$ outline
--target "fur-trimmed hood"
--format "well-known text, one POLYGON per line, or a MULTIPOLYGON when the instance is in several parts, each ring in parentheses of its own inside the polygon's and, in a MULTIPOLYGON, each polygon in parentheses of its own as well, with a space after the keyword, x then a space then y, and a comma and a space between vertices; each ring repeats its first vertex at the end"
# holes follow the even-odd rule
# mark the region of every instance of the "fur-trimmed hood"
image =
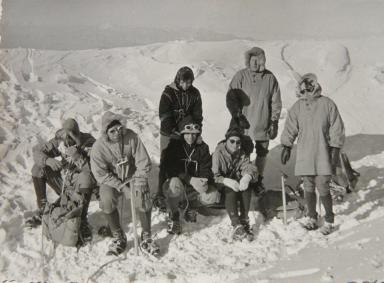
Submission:
POLYGON ((321 86, 318 82, 317 77, 314 73, 308 73, 303 75, 298 83, 297 91, 296 92, 296 96, 300 99, 312 99, 317 98, 321 96, 322 90, 321 86))
POLYGON ((245 59, 245 65, 248 69, 250 66, 250 59, 252 56, 256 56, 261 55, 261 54, 265 56, 265 54, 264 50, 258 47, 254 47, 247 51, 246 51, 244 55, 245 59))
POLYGON ((108 111, 103 114, 101 121, 102 126, 101 131, 101 136, 105 138, 107 138, 107 129, 110 124, 114 121, 116 120, 120 122, 124 128, 126 121, 126 120, 122 115, 114 113, 110 111, 108 111))

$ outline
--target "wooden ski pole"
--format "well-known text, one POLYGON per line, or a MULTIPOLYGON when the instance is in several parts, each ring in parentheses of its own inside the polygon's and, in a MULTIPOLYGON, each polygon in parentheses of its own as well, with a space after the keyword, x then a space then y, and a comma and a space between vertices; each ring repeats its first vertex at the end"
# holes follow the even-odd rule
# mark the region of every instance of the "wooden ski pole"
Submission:
POLYGON ((281 177, 282 194, 283 210, 283 221, 284 225, 287 225, 287 217, 286 200, 285 183, 286 175, 284 174, 282 174, 281 177))
POLYGON ((138 257, 139 254, 138 239, 138 237, 136 225, 136 214, 135 199, 134 185, 134 181, 132 182, 131 183, 130 189, 131 203, 132 221, 133 227, 134 243, 135 253, 138 257))

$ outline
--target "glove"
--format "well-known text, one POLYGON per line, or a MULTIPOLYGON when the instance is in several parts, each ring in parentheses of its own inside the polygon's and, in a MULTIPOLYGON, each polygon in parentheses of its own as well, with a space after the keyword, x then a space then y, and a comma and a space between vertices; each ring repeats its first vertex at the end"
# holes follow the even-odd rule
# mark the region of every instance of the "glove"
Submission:
POLYGON ((249 185, 249 184, 252 179, 251 175, 247 174, 246 174, 241 178, 239 186, 239 191, 244 191, 248 189, 249 185))
POLYGON ((286 164, 290 158, 291 150, 291 148, 287 146, 284 146, 283 144, 283 148, 281 154, 281 160, 282 164, 286 164))
POLYGON ((225 186, 231 188, 233 191, 238 192, 239 190, 239 184, 236 180, 228 178, 224 178, 223 183, 225 186))
POLYGON ((278 121, 276 120, 274 121, 272 121, 270 126, 268 130, 268 134, 270 139, 272 140, 276 138, 278 133, 278 121))
POLYGON ((62 166, 61 162, 53 158, 47 158, 46 163, 46 165, 50 167, 53 171, 59 171, 62 167, 62 166))
POLYGON ((339 157, 340 149, 335 147, 330 147, 330 159, 331 165, 333 169, 334 170, 335 170, 337 165, 338 165, 339 161, 339 157))
POLYGON ((205 193, 208 189, 208 180, 207 178, 203 178, 191 177, 190 181, 190 185, 198 192, 201 194, 201 193, 205 193))

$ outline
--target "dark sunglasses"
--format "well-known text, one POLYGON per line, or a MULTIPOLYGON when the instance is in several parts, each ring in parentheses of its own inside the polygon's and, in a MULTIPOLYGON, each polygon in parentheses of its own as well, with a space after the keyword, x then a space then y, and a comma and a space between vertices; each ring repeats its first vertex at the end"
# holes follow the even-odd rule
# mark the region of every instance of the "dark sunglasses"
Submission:
POLYGON ((240 145, 241 144, 241 140, 237 140, 229 139, 229 142, 232 144, 240 145))
POLYGON ((108 133, 114 135, 112 134, 116 134, 119 133, 122 127, 121 126, 110 130, 108 130, 108 133))

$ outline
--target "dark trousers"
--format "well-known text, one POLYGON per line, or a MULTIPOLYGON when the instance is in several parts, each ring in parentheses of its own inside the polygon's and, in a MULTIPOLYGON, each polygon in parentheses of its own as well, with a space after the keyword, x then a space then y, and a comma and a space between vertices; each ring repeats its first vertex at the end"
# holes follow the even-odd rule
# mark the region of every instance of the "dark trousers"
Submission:
POLYGON ((63 182, 60 171, 53 171, 50 167, 46 166, 45 167, 41 167, 34 165, 32 169, 32 178, 35 191, 38 208, 40 209, 44 206, 47 201, 46 185, 48 184, 56 193, 58 195, 60 195, 62 188, 63 182))
POLYGON ((251 192, 250 188, 244 191, 238 192, 233 191, 232 188, 224 187, 225 197, 225 207, 230 218, 232 226, 235 226, 243 223, 249 221, 248 214, 250 208, 251 192))
MULTIPOLYGON (((120 193, 114 188, 107 185, 100 185, 100 207, 105 214, 107 218, 108 223, 112 231, 113 232, 119 229, 121 229, 120 224, 120 219, 121 215, 119 215, 118 208, 118 198, 121 197, 125 198, 127 200, 130 198, 129 189, 125 189, 124 193, 120 193)), ((146 232, 151 233, 151 210, 147 211, 141 211, 140 209, 136 209, 136 214, 138 215, 143 231, 146 232)), ((127 206, 123 208, 126 210, 127 206)))
POLYGON ((307 216, 311 218, 317 219, 316 205, 317 201, 316 197, 315 188, 317 188, 320 196, 320 200, 324 207, 325 213, 325 221, 329 223, 334 223, 334 215, 333 210, 332 197, 330 193, 330 187, 329 185, 331 176, 303 176, 304 195, 306 202, 308 211, 307 216))

